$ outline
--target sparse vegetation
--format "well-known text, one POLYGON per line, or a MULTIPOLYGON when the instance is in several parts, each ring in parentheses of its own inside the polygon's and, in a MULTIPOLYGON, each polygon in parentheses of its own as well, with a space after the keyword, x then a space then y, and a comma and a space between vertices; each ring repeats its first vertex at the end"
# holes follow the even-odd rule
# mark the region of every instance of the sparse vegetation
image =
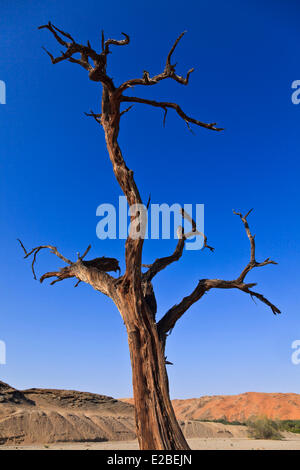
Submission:
MULTIPOLYGON (((268 433, 269 428, 275 429, 278 433, 285 431, 300 434, 300 420, 272 420, 265 417, 261 418, 254 417, 250 419, 246 422, 236 421, 229 421, 226 417, 218 419, 197 419, 197 421, 205 422, 209 422, 220 423, 226 425, 231 425, 248 426, 251 433, 253 429, 257 430, 258 429, 268 433)), ((257 437, 260 438, 269 439, 269 437, 257 437)))
POLYGON ((206 419, 199 419, 199 421, 206 422, 211 422, 218 423, 226 425, 237 425, 246 426, 246 424, 245 422, 235 421, 229 421, 225 418, 221 418, 219 419, 214 419, 216 420, 210 419, 212 420, 206 419))
POLYGON ((249 419, 246 423, 248 427, 249 437, 256 439, 267 439, 278 440, 283 438, 283 437, 280 431, 282 429, 280 422, 274 421, 265 417, 249 419))
POLYGON ((283 420, 281 421, 280 422, 280 428, 285 431, 296 433, 300 434, 300 420, 283 420))

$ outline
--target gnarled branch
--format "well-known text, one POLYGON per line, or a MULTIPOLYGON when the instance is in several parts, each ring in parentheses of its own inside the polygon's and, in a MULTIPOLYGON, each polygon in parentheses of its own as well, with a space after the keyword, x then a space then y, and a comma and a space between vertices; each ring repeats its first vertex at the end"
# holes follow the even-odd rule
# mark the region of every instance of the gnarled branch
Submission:
POLYGON ((66 60, 70 62, 78 64, 89 72, 89 78, 94 81, 100 81, 112 91, 114 91, 115 87, 111 78, 106 73, 107 56, 109 53, 109 45, 124 45, 129 43, 129 36, 124 33, 126 39, 122 40, 107 39, 109 40, 104 41, 104 36, 102 32, 102 51, 99 55, 92 47, 88 40, 87 45, 82 45, 76 42, 72 36, 56 27, 49 20, 48 24, 42 25, 37 29, 48 29, 53 35, 60 45, 61 45, 67 49, 61 52, 61 56, 54 57, 47 49, 43 48, 49 56, 53 64, 66 60), (81 58, 75 58, 74 54, 79 54, 81 58), (93 66, 90 62, 90 59, 93 63, 93 66))
POLYGON ((182 208, 181 211, 183 218, 187 220, 191 223, 192 226, 192 230, 190 232, 183 234, 184 238, 186 239, 192 236, 202 236, 203 238, 203 249, 207 248, 208 249, 213 252, 214 248, 213 247, 208 245, 207 242, 207 237, 204 233, 200 232, 197 228, 196 223, 188 213, 182 208))
POLYGON ((175 73, 176 64, 171 64, 171 58, 174 51, 180 40, 184 36, 185 32, 182 32, 179 36, 174 43, 169 53, 168 54, 164 70, 163 72, 152 77, 150 77, 149 71, 144 71, 142 78, 131 79, 124 82, 117 90, 120 95, 127 89, 132 87, 136 85, 154 85, 163 80, 169 78, 176 80, 179 84, 187 85, 189 80, 190 75, 194 70, 193 68, 188 71, 186 77, 183 77, 175 73))
POLYGON ((152 280, 156 274, 164 269, 173 262, 177 261, 181 258, 186 240, 193 236, 202 236, 204 241, 203 249, 208 248, 211 252, 215 249, 207 244, 207 237, 202 232, 198 231, 195 221, 192 218, 182 207, 181 212, 182 217, 190 222, 192 226, 192 230, 185 234, 182 226, 179 226, 177 230, 178 241, 177 245, 173 254, 169 256, 156 259, 153 264, 142 264, 143 267, 150 268, 143 275, 143 279, 148 280, 152 280))
POLYGON ((126 39, 120 40, 110 39, 104 40, 104 33, 102 30, 102 50, 106 55, 110 53, 109 48, 110 45, 114 45, 121 46, 129 44, 130 40, 130 38, 126 33, 122 32, 121 34, 126 37, 124 38, 126 39))
POLYGON ((91 109, 89 113, 84 112, 86 113, 83 113, 88 117, 93 117, 98 124, 101 124, 101 118, 102 114, 100 113, 94 113, 91 109))
POLYGON ((164 111, 164 116, 163 123, 165 124, 166 117, 168 109, 174 109, 177 113, 185 122, 190 130, 189 124, 191 123, 201 127, 208 128, 206 129, 217 131, 221 131, 225 129, 216 127, 216 123, 206 123, 193 118, 186 115, 179 105, 175 103, 169 102, 160 102, 153 100, 146 99, 137 97, 130 97, 122 95, 121 102, 126 102, 139 103, 144 104, 163 109, 164 111))
POLYGON ((57 248, 51 245, 42 245, 34 248, 29 252, 26 250, 23 244, 20 239, 17 239, 25 253, 24 259, 25 257, 25 259, 33 255, 32 268, 33 275, 35 280, 37 280, 37 279, 34 267, 35 265, 37 254, 43 249, 49 249, 51 253, 55 254, 58 257, 67 264, 71 265, 74 263, 68 259, 58 252, 57 248))
POLYGON ((161 319, 158 323, 157 327, 164 344, 167 335, 174 327, 176 323, 183 314, 208 291, 213 288, 224 289, 238 289, 248 294, 253 298, 254 297, 269 306, 274 314, 280 314, 281 312, 278 308, 261 294, 250 289, 256 285, 256 283, 245 283, 244 280, 249 271, 255 267, 262 266, 269 264, 278 264, 268 258, 263 263, 257 263, 255 260, 255 247, 254 236, 252 236, 247 220, 247 218, 251 211, 250 211, 244 216, 240 213, 233 212, 238 215, 239 215, 245 227, 247 235, 250 241, 251 252, 250 257, 250 261, 237 278, 233 280, 211 279, 201 279, 194 290, 179 303, 173 306, 161 319))
POLYGON ((101 257, 86 261, 83 260, 91 248, 90 244, 81 256, 78 252, 78 258, 76 262, 73 262, 65 257, 52 245, 42 245, 34 248, 28 252, 19 238, 18 240, 25 254, 24 258, 27 258, 33 255, 32 268, 34 279, 37 279, 35 271, 35 265, 37 256, 40 251, 44 249, 48 249, 54 254, 68 265, 68 266, 61 268, 57 271, 53 271, 43 274, 40 278, 41 283, 46 279, 55 277, 56 279, 51 282, 50 285, 54 285, 56 283, 66 279, 75 277, 78 281, 75 286, 76 286, 82 281, 91 285, 94 289, 98 290, 114 299, 115 295, 114 282, 115 284, 116 279, 106 273, 113 271, 113 272, 120 271, 118 260, 114 258, 101 257))
POLYGON ((257 267, 261 267, 270 264, 277 264, 277 263, 269 258, 267 258, 262 262, 257 262, 255 258, 255 235, 252 235, 248 223, 247 218, 252 211, 254 209, 250 209, 247 214, 243 216, 240 212, 233 211, 234 214, 239 216, 244 225, 248 239, 249 237, 251 251, 250 252, 250 260, 249 262, 243 270, 238 279, 238 280, 243 281, 248 273, 254 268, 257 267))
POLYGON ((52 33, 55 38, 66 50, 61 52, 61 56, 55 57, 48 51, 44 48, 43 48, 47 53, 50 57, 53 64, 59 63, 64 60, 68 60, 79 64, 87 70, 91 71, 94 69, 89 62, 89 58, 91 58, 95 61, 99 61, 100 57, 91 47, 89 42, 87 46, 84 46, 75 42, 75 41, 71 35, 61 30, 55 26, 49 21, 46 25, 39 26, 38 29, 48 29, 52 33), (73 58, 73 54, 79 53, 81 57, 80 59, 73 58), (67 37, 70 41, 66 41, 62 36, 67 37))
POLYGON ((183 251, 185 242, 185 238, 183 237, 184 238, 180 238, 178 242, 174 252, 169 256, 161 258, 156 259, 151 265, 143 264, 143 268, 144 267, 150 268, 143 274, 143 279, 151 281, 156 274, 164 269, 169 265, 174 262, 179 260, 181 258, 183 251))

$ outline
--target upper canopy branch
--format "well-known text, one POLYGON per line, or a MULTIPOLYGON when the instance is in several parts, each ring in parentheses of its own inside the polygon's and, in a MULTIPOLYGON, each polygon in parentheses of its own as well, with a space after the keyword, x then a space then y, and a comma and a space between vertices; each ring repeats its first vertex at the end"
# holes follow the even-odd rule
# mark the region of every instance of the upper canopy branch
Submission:
POLYGON ((61 30, 55 26, 49 21, 46 25, 39 26, 38 29, 42 29, 46 28, 52 33, 55 38, 66 50, 61 52, 61 56, 55 57, 49 52, 44 48, 50 57, 53 64, 55 64, 64 60, 68 60, 79 64, 87 70, 92 71, 93 69, 92 65, 89 62, 89 58, 96 62, 101 60, 103 65, 104 65, 103 61, 104 57, 96 53, 96 51, 92 49, 90 43, 88 42, 87 46, 84 46, 75 42, 74 38, 69 34, 61 30), (72 56, 77 53, 81 54, 81 59, 74 59, 72 56), (70 41, 65 40, 63 36, 70 40, 70 41))
POLYGON ((110 45, 115 45, 120 46, 129 44, 130 40, 130 38, 126 33, 122 32, 121 34, 126 38, 122 40, 108 39, 105 41, 104 36, 104 31, 102 31, 102 52, 106 55, 110 53, 109 48, 110 45))
POLYGON ((277 263, 269 258, 267 258, 262 262, 257 262, 255 256, 255 235, 252 235, 249 226, 247 219, 247 218, 252 211, 254 209, 250 209, 247 214, 243 216, 240 212, 233 211, 234 214, 239 216, 244 225, 246 232, 250 242, 250 260, 249 262, 243 270, 238 279, 239 281, 243 281, 248 273, 249 273, 249 271, 256 267, 261 267, 270 264, 277 264, 277 263))
POLYGON ((160 81, 167 78, 171 78, 177 81, 178 83, 186 85, 188 84, 190 74, 194 71, 194 68, 190 69, 187 73, 186 77, 183 77, 175 73, 176 64, 171 64, 171 58, 174 51, 180 40, 184 36, 185 32, 182 32, 179 36, 174 43, 169 53, 168 54, 164 70, 163 72, 152 77, 150 77, 149 71, 144 71, 142 78, 131 79, 124 82, 118 89, 119 94, 123 93, 127 89, 132 87, 136 85, 154 85, 160 81))
POLYGON ((179 105, 175 103, 169 102, 160 102, 153 100, 146 99, 137 97, 129 97, 123 95, 121 98, 121 102, 126 102, 139 103, 144 104, 163 109, 164 111, 164 116, 163 123, 165 124, 166 117, 168 109, 174 109, 177 113, 185 122, 190 130, 189 124, 191 123, 201 127, 216 131, 221 131, 225 129, 216 127, 216 123, 206 123, 193 118, 186 115, 179 105))
POLYGON ((124 33, 125 39, 121 40, 107 39, 105 42, 103 31, 102 34, 102 51, 99 55, 92 47, 88 40, 87 45, 78 44, 70 34, 63 31, 56 27, 49 20, 48 24, 40 26, 38 29, 48 29, 59 43, 61 45, 67 49, 61 52, 60 56, 55 57, 48 51, 44 47, 44 49, 50 57, 53 64, 66 60, 80 65, 84 68, 89 71, 89 78, 94 81, 99 81, 108 86, 111 90, 115 89, 112 79, 106 75, 106 70, 107 56, 109 53, 109 45, 124 45, 129 43, 129 36, 124 33), (74 54, 80 54, 80 58, 74 58, 74 54), (89 62, 91 58, 93 65, 89 62))
MULTIPOLYGON (((151 77, 147 71, 144 71, 143 78, 129 80, 125 82, 116 90, 113 80, 106 74, 107 56, 110 52, 109 47, 112 45, 120 46, 129 44, 130 38, 126 33, 122 33, 126 38, 121 40, 111 39, 105 40, 103 31, 102 34, 102 52, 98 53, 92 48, 89 40, 85 46, 77 43, 73 37, 68 33, 58 28, 49 21, 48 24, 40 26, 39 29, 48 29, 53 35, 60 45, 67 49, 61 52, 60 56, 54 57, 48 50, 44 49, 50 57, 53 64, 66 60, 70 62, 78 64, 89 71, 89 78, 94 81, 99 81, 113 92, 114 96, 117 101, 132 102, 147 104, 155 107, 159 107, 164 110, 164 124, 168 109, 174 109, 178 114, 186 123, 189 129, 191 123, 211 130, 220 131, 224 129, 216 127, 216 123, 206 123, 190 117, 186 115, 177 103, 161 102, 133 97, 128 97, 121 95, 125 90, 135 85, 152 85, 166 78, 171 78, 182 84, 187 84, 191 73, 193 69, 189 70, 185 78, 175 73, 175 64, 171 64, 171 59, 177 45, 185 33, 180 34, 174 43, 167 57, 164 71, 160 74, 151 77), (79 53, 79 59, 73 56, 79 53)), ((90 113, 91 117, 92 116, 100 123, 101 114, 90 113)), ((129 108, 121 113, 121 115, 128 111, 129 108)))
POLYGON ((258 263, 255 260, 255 246, 254 237, 251 233, 247 220, 248 216, 252 210, 244 216, 240 213, 233 212, 238 215, 239 215, 245 227, 247 235, 250 241, 251 252, 250 255, 250 261, 240 274, 237 279, 232 280, 210 279, 201 279, 195 289, 178 304, 173 306, 162 318, 158 323, 158 329, 161 336, 163 338, 171 331, 180 317, 196 302, 207 292, 211 289, 215 288, 224 289, 238 289, 250 295, 252 298, 255 297, 268 306, 269 306, 274 314, 281 314, 280 310, 272 303, 261 294, 251 290, 257 283, 245 283, 244 280, 247 274, 255 267, 264 266, 268 264, 278 264, 268 258, 264 262, 258 263))

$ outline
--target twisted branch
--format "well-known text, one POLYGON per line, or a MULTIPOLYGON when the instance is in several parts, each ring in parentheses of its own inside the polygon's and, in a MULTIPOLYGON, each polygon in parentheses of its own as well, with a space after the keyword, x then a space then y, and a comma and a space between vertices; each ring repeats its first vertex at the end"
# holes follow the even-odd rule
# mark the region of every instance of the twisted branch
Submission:
POLYGON ((268 264, 278 264, 268 258, 263 263, 257 263, 255 260, 255 246, 254 237, 251 233, 247 220, 248 217, 252 210, 244 216, 240 213, 233 212, 238 215, 239 215, 245 227, 247 235, 250 241, 250 261, 237 278, 233 280, 209 279, 201 279, 192 293, 182 299, 180 303, 173 306, 160 320, 157 325, 158 330, 164 344, 167 335, 171 332, 179 318, 196 302, 207 292, 211 289, 215 288, 222 289, 238 289, 261 301, 271 308, 274 315, 282 313, 277 307, 261 294, 250 289, 256 285, 256 283, 245 283, 244 280, 249 271, 255 267, 264 266, 268 264))
POLYGON ((248 239, 249 237, 251 251, 250 252, 250 260, 249 262, 243 270, 238 279, 238 280, 243 281, 248 273, 254 268, 257 267, 261 267, 270 264, 275 264, 273 265, 279 264, 269 258, 267 258, 262 262, 257 262, 255 258, 255 235, 252 235, 247 220, 247 218, 252 211, 254 209, 250 209, 247 214, 243 216, 240 212, 233 211, 234 214, 239 216, 244 225, 248 239))
POLYGON ((34 248, 29 252, 26 250, 23 244, 20 239, 17 239, 25 253, 24 260, 32 255, 33 255, 32 268, 33 275, 35 280, 37 280, 37 279, 34 267, 36 260, 37 254, 43 249, 49 249, 51 253, 55 254, 58 257, 67 264, 71 265, 74 263, 68 259, 58 252, 57 248, 51 245, 42 245, 34 248))
POLYGON ((164 113, 163 123, 165 126, 166 117, 168 109, 174 109, 177 113, 185 122, 190 131, 191 130, 189 124, 191 123, 201 127, 208 128, 206 129, 217 131, 221 131, 225 129, 217 127, 216 126, 217 123, 205 123, 194 118, 190 117, 186 114, 184 112, 178 104, 170 102, 160 102, 153 100, 135 97, 130 97, 122 95, 121 102, 126 102, 139 103, 144 104, 163 109, 164 113))
MULTIPOLYGON (((173 109, 185 122, 190 130, 190 124, 216 131, 224 130, 213 123, 206 123, 187 116, 177 103, 161 102, 135 97, 124 96, 122 92, 136 85, 153 85, 167 78, 171 78, 183 85, 188 85, 190 75, 194 69, 190 69, 184 78, 176 73, 176 64, 171 63, 174 52, 184 33, 179 36, 172 46, 168 54, 163 72, 151 77, 148 71, 144 71, 142 78, 127 80, 116 89, 112 80, 106 73, 107 56, 111 45, 121 46, 129 43, 129 36, 124 33, 124 40, 105 39, 102 31, 102 52, 98 54, 88 41, 86 46, 76 43, 72 36, 49 23, 38 28, 46 28, 51 32, 60 45, 67 49, 60 56, 56 57, 46 50, 53 64, 66 60, 80 65, 89 72, 89 78, 94 81, 100 81, 104 86, 102 102, 102 114, 96 114, 92 111, 87 114, 103 125, 108 141, 108 145, 113 166, 116 177, 130 204, 142 202, 133 177, 133 172, 127 168, 118 145, 117 140, 119 117, 129 111, 131 106, 120 113, 120 104, 124 102, 144 104, 163 109, 164 113, 164 125, 169 108, 173 109), (109 126, 113 127, 116 132, 112 133, 109 126), (74 54, 79 54, 80 58, 75 58, 74 54)), ((236 288, 258 299, 270 307, 274 314, 281 311, 261 294, 251 290, 255 283, 244 283, 245 277, 253 268, 276 263, 268 258, 260 263, 255 260, 255 238, 251 233, 247 220, 250 211, 244 216, 236 211, 243 223, 250 242, 250 260, 237 279, 229 281, 217 279, 201 279, 193 292, 168 311, 158 323, 159 332, 164 338, 185 311, 198 300, 208 291, 213 288, 231 289, 236 288)), ((37 255, 42 249, 48 248, 68 265, 57 272, 51 272, 44 274, 41 278, 41 282, 47 278, 56 277, 51 285, 68 277, 76 277, 78 281, 76 286, 82 281, 90 284, 96 289, 114 298, 113 290, 116 280, 107 274, 107 271, 119 271, 118 261, 113 258, 98 258, 88 261, 83 260, 90 248, 73 263, 58 252, 56 248, 51 245, 45 245, 34 248, 29 254, 20 240, 21 246, 25 253, 26 258, 33 254, 32 270, 36 280, 34 268, 37 255)), ((181 226, 178 232, 178 242, 174 252, 169 256, 155 260, 153 264, 147 265, 148 271, 142 275, 145 294, 152 306, 152 311, 156 311, 155 303, 151 296, 151 280, 157 273, 182 256, 185 242, 189 236, 202 235, 204 240, 204 247, 213 251, 212 247, 208 245, 206 236, 197 230, 196 224, 190 216, 183 211, 182 216, 192 224, 192 230, 185 234, 181 226)), ((129 235, 126 245, 126 271, 134 279, 140 276, 140 267, 139 263, 142 247, 142 241, 132 241, 129 235)))
POLYGON ((130 38, 126 33, 122 32, 121 34, 126 38, 122 40, 108 39, 105 41, 104 40, 104 33, 102 30, 102 50, 106 55, 110 53, 109 48, 110 45, 114 45, 121 46, 129 44, 130 40, 130 38))
POLYGON ((78 44, 70 34, 63 31, 56 27, 49 20, 48 24, 42 25, 37 29, 48 29, 53 35, 60 45, 61 45, 67 49, 61 52, 61 56, 54 57, 47 49, 43 48, 49 56, 53 64, 56 64, 67 59, 70 62, 78 64, 89 72, 89 78, 94 81, 100 81, 102 84, 107 86, 112 92, 116 89, 111 78, 106 73, 107 56, 110 52, 109 47, 111 45, 124 45, 129 43, 129 36, 124 33, 121 33, 125 36, 125 40, 119 40, 109 39, 105 41, 103 31, 102 34, 102 51, 99 55, 92 47, 89 41, 87 41, 87 45, 78 44), (80 58, 75 58, 73 54, 80 54, 80 58), (91 58, 93 65, 89 61, 91 58), (68 42, 65 38, 69 40, 68 42))
POLYGON ((101 118, 102 114, 98 113, 94 113, 91 109, 89 113, 84 112, 85 115, 89 117, 93 117, 98 124, 101 124, 101 118))
POLYGON ((156 274, 165 268, 172 263, 179 260, 182 255, 186 240, 193 236, 202 236, 204 241, 203 249, 208 248, 212 253, 215 249, 207 244, 207 238, 202 232, 198 231, 195 221, 192 218, 182 207, 181 212, 182 217, 190 222, 192 226, 192 230, 185 234, 182 226, 179 226, 177 230, 178 242, 174 252, 169 256, 161 258, 156 259, 152 264, 143 264, 142 267, 150 268, 142 275, 144 280, 151 281, 156 274))
POLYGON ((211 246, 207 245, 207 236, 203 233, 199 231, 198 230, 196 224, 196 223, 188 213, 182 208, 181 211, 183 218, 187 220, 191 223, 192 227, 192 230, 186 234, 183 233, 184 238, 186 239, 192 236, 202 236, 203 238, 203 248, 201 249, 205 249, 206 248, 213 252, 214 250, 215 249, 211 246))
POLYGON ((116 279, 106 273, 113 271, 114 272, 118 271, 120 274, 120 269, 118 260, 114 258, 103 257, 90 260, 84 261, 85 257, 91 249, 91 245, 89 245, 82 255, 77 254, 77 261, 73 262, 64 256, 53 245, 42 245, 34 248, 28 252, 19 238, 18 240, 25 254, 25 259, 33 255, 32 268, 33 275, 35 280, 37 279, 35 271, 35 265, 38 253, 44 249, 48 249, 54 254, 68 265, 68 266, 61 268, 57 271, 53 271, 43 274, 40 278, 41 283, 46 279, 55 277, 56 279, 49 284, 53 285, 66 279, 75 277, 78 281, 75 285, 76 288, 81 281, 91 285, 94 289, 98 290, 114 299, 115 292, 114 285, 116 279))
POLYGON ((59 63, 64 60, 77 63, 89 71, 92 71, 93 69, 89 62, 89 58, 91 58, 95 61, 99 60, 100 56, 91 48, 90 43, 86 46, 81 45, 75 42, 75 41, 71 35, 61 30, 55 26, 49 21, 46 25, 39 26, 38 29, 48 29, 53 35, 58 42, 67 49, 65 52, 61 51, 61 56, 55 57, 46 49, 43 47, 45 51, 50 57, 53 64, 59 63), (81 58, 80 59, 76 59, 72 57, 75 53, 79 53, 81 58), (61 36, 67 37, 71 42, 64 40, 61 36))
POLYGON ((120 95, 127 89, 132 87, 136 85, 154 85, 163 80, 169 78, 176 80, 179 84, 187 85, 189 80, 190 75, 194 70, 193 68, 188 71, 186 77, 183 77, 175 73, 176 64, 171 64, 171 58, 174 51, 180 40, 184 36, 185 32, 182 32, 179 36, 174 43, 167 57, 166 64, 163 72, 152 77, 150 77, 149 71, 144 71, 142 78, 130 79, 123 83, 117 90, 120 95))

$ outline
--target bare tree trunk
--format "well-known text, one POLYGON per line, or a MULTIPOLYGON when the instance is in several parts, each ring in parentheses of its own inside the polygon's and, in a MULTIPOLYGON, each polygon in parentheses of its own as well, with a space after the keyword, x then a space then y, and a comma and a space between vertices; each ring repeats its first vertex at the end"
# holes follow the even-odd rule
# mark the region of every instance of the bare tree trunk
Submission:
MULTIPOLYGON (((142 287, 141 258, 143 242, 143 238, 135 239, 128 237, 126 244, 125 256, 126 264, 126 274, 117 286, 117 295, 115 300, 127 328, 131 361, 137 433, 140 449, 144 450, 155 449, 162 450, 183 449, 190 449, 175 416, 169 395, 168 381, 165 363, 164 348, 159 338, 154 314, 146 303, 142 287)), ((102 98, 102 112, 101 121, 105 134, 107 147, 116 178, 127 198, 129 206, 142 202, 133 177, 133 172, 127 168, 117 141, 120 120, 119 101, 104 87, 102 98)))
POLYGON ((133 390, 137 433, 140 449, 145 450, 188 450, 189 448, 175 415, 169 395, 169 388, 165 362, 164 348, 159 337, 154 317, 144 301, 133 301, 135 297, 131 295, 126 297, 121 313, 126 324, 132 369, 133 390))

